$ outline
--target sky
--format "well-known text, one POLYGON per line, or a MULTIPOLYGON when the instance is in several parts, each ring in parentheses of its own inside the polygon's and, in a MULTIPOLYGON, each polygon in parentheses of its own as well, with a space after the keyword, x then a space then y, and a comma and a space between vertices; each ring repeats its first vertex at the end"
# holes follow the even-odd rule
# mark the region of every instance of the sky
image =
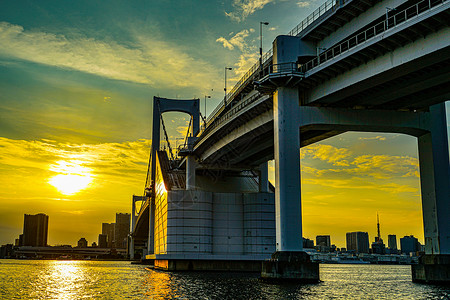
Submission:
MULTIPOLYGON (((24 214, 44 213, 49 215, 48 244, 75 244, 83 236, 90 243, 96 241, 103 222, 115 222, 115 212, 130 212, 132 195, 142 195, 145 182, 151 139, 152 96, 179 99, 200 98, 202 115, 206 94, 208 115, 223 99, 224 67, 230 67, 227 84, 229 88, 257 61, 259 53, 259 21, 271 23, 263 28, 263 48, 265 53, 277 35, 287 33, 321 4, 321 0, 234 0, 214 1, 156 0, 62 1, 2 0, 0 7, 0 244, 12 243, 22 232, 24 214)), ((398 238, 413 234, 423 242, 423 232, 416 138, 395 134, 347 133, 301 149, 302 172, 303 236, 314 239, 316 235, 330 234, 332 243, 345 248, 345 232, 367 231, 372 242, 376 234, 376 213, 380 215, 382 237, 387 241, 387 234, 396 234, 398 238)), ((172 144, 180 143, 190 118, 180 113, 165 113, 164 117, 172 144)), ((272 183, 274 163, 270 162, 272 183)))

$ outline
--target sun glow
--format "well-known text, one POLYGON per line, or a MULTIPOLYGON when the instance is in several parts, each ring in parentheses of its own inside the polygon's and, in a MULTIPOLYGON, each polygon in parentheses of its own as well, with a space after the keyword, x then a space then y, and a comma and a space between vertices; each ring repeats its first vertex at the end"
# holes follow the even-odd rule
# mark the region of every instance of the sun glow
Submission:
POLYGON ((72 195, 88 187, 93 180, 93 176, 90 168, 83 166, 84 161, 74 160, 68 161, 58 161, 53 165, 49 167, 51 171, 59 173, 58 175, 54 176, 48 180, 48 183, 55 187, 61 193, 65 195, 72 195))

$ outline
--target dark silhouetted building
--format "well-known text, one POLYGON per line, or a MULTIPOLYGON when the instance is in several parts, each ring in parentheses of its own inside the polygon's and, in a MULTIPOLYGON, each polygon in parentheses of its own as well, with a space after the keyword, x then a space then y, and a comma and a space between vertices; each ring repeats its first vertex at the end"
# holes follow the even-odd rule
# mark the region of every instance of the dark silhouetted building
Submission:
POLYGON ((98 247, 101 248, 106 248, 108 247, 107 240, 107 235, 103 234, 99 234, 98 239, 98 247))
POLYGON ((116 221, 114 231, 114 243, 116 248, 122 249, 126 249, 127 247, 127 243, 128 235, 130 232, 130 225, 131 215, 127 213, 116 213, 116 221))
POLYGON ((114 233, 115 223, 102 223, 102 234, 107 236, 107 247, 109 248, 113 248, 114 246, 113 242, 114 240, 114 233))
POLYGON ((303 238, 303 248, 308 248, 310 249, 314 248, 314 241, 310 239, 306 238, 303 238))
POLYGON ((346 233, 346 239, 347 251, 353 251, 357 253, 369 253, 369 242, 368 233, 366 232, 348 232, 350 233, 346 233))
POLYGON ((7 258, 11 258, 13 256, 14 252, 14 246, 11 244, 5 244, 7 245, 2 245, 0 248, 0 258, 2 259, 7 258))
POLYGON ((88 243, 86 239, 85 238, 81 238, 78 242, 77 247, 82 248, 86 248, 88 247, 88 243))
POLYGON ((397 242, 396 235, 388 235, 388 248, 391 250, 397 250, 397 242))
POLYGON ((316 249, 321 252, 330 252, 331 243, 330 240, 330 236, 328 235, 319 235, 317 236, 316 237, 316 249))
POLYGON ((329 235, 320 235, 316 236, 316 246, 324 246, 329 247, 331 246, 330 237, 329 235))
POLYGON ((35 215, 30 215, 26 214, 24 215, 23 238, 23 246, 43 247, 47 246, 48 228, 48 221, 49 217, 43 213, 35 215))
POLYGON ((402 238, 400 238, 401 250, 401 252, 406 254, 415 253, 421 250, 421 246, 417 238, 416 238, 412 235, 408 236, 406 236, 402 238))

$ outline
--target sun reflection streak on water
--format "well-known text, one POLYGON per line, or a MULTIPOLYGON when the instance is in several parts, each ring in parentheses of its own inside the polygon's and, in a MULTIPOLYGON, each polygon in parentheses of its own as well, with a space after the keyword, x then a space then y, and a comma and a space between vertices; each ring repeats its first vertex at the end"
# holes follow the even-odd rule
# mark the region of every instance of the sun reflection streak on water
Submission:
POLYGON ((86 269, 80 265, 80 262, 74 261, 53 261, 49 263, 48 268, 47 268, 41 272, 35 283, 36 285, 35 291, 41 295, 44 294, 46 298, 57 299, 74 299, 79 298, 79 294, 84 296, 87 282, 92 283, 92 278, 88 281, 85 272, 86 269))

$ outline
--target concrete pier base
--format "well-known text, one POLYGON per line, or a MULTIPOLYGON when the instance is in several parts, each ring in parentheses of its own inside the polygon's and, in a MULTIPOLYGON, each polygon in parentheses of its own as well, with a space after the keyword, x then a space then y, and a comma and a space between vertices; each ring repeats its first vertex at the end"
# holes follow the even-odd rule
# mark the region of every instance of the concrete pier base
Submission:
POLYGON ((320 281, 319 276, 319 263, 312 263, 309 256, 306 252, 300 251, 278 251, 273 254, 271 259, 263 262, 262 264, 261 279, 268 281, 292 281, 308 283, 316 283, 320 281))
POLYGON ((412 267, 412 281, 417 283, 440 284, 450 285, 450 254, 446 254, 434 255, 429 254, 419 257, 419 264, 410 266, 412 267))
POLYGON ((200 260, 178 259, 155 259, 154 262, 154 268, 157 269, 167 271, 220 271, 243 272, 261 272, 261 261, 251 260, 200 260))

